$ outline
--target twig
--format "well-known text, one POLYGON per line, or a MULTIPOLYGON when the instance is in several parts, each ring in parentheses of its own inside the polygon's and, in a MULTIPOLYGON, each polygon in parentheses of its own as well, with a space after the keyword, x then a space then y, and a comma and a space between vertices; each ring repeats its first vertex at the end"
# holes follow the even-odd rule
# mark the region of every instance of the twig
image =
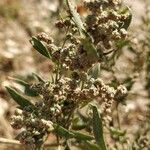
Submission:
MULTIPOLYGON (((0 138, 0 144, 10 144, 21 145, 19 146, 23 145, 17 140, 8 139, 4 138, 0 138)), ((58 146, 58 143, 48 143, 48 142, 44 144, 44 147, 53 147, 58 146)), ((59 145, 63 145, 63 143, 59 143, 59 145)))
POLYGON ((19 141, 10 139, 2 138, 0 138, 0 143, 6 144, 10 144, 21 145, 21 143, 19 141))

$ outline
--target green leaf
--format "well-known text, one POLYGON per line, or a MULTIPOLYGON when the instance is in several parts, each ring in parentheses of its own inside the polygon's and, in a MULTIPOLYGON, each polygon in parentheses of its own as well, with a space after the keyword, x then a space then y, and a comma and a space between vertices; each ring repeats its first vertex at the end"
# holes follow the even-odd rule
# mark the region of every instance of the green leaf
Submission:
POLYGON ((40 82, 45 83, 44 79, 41 78, 43 77, 41 77, 37 74, 36 73, 32 73, 33 76, 40 82))
POLYGON ((127 5, 122 11, 122 13, 128 15, 128 16, 124 21, 123 25, 120 27, 126 29, 127 30, 129 26, 130 25, 132 20, 132 15, 131 10, 127 5))
POLYGON ((86 149, 89 150, 100 150, 98 146, 98 145, 92 143, 88 141, 86 141, 85 144, 86 149))
POLYGON ((74 134, 70 131, 66 129, 59 125, 55 124, 53 125, 54 129, 54 132, 59 135, 59 136, 64 137, 67 139, 72 138, 74 138, 74 134))
POLYGON ((123 82, 123 83, 127 89, 129 91, 130 91, 135 81, 134 80, 132 77, 127 77, 123 82))
POLYGON ((86 34, 87 36, 85 38, 81 39, 81 41, 83 45, 84 51, 85 49, 87 53, 90 57, 90 59, 94 60, 95 63, 95 59, 96 61, 99 57, 99 54, 98 54, 96 49, 93 43, 92 44, 92 40, 88 35, 89 34, 86 34))
POLYGON ((72 0, 66 0, 67 2, 68 7, 71 15, 73 18, 73 19, 79 30, 81 35, 83 34, 83 30, 85 33, 85 27, 84 29, 83 23, 80 17, 80 16, 75 8, 75 7, 71 1, 72 0))
POLYGON ((22 108, 23 108, 27 106, 34 106, 32 103, 21 95, 14 89, 10 87, 5 86, 7 87, 6 88, 10 95, 16 103, 20 105, 21 107, 22 108))
POLYGON ((101 150, 106 150, 105 142, 104 139, 103 134, 103 130, 102 121, 100 115, 96 106, 92 105, 93 115, 93 120, 92 118, 93 126, 93 131, 96 142, 98 145, 100 149, 101 150))
POLYGON ((75 130, 80 130, 85 128, 87 124, 79 117, 75 117, 77 118, 73 119, 72 124, 72 129, 75 130))
POLYGON ((51 78, 51 82, 54 83, 55 81, 53 74, 50 74, 51 78))
POLYGON ((66 138, 66 139, 73 138, 80 140, 93 140, 94 138, 92 136, 88 135, 78 132, 74 131, 70 131, 59 125, 55 124, 53 125, 54 129, 54 132, 60 136, 66 138))
POLYGON ((124 136, 126 132, 127 131, 122 131, 118 129, 116 129, 112 127, 110 129, 110 133, 114 135, 120 136, 124 136))
POLYGON ((85 140, 83 141, 88 140, 93 140, 94 138, 94 137, 86 134, 80 133, 82 132, 72 131, 73 135, 74 133, 74 138, 75 138, 79 140, 85 140))
POLYGON ((46 47, 44 46, 42 42, 35 37, 32 37, 32 39, 30 41, 34 48, 41 54, 50 59, 51 59, 50 53, 48 51, 46 47))
POLYGON ((99 77, 100 73, 100 63, 95 64, 91 69, 90 69, 88 73, 91 79, 92 78, 97 79, 99 77))
POLYGON ((35 97, 33 96, 38 96, 38 93, 36 91, 32 90, 30 84, 29 84, 26 82, 20 79, 14 78, 9 78, 12 80, 24 87, 24 94, 28 96, 35 97))
POLYGON ((83 23, 80 17, 80 16, 75 8, 76 7, 72 4, 71 0, 67 0, 67 4, 69 8, 70 13, 73 18, 74 21, 76 25, 77 26, 82 38, 81 39, 82 45, 83 43, 84 48, 87 52, 90 57, 91 60, 91 55, 93 60, 98 59, 99 55, 98 55, 97 51, 92 42, 92 39, 90 35, 89 35, 84 27, 83 23))
POLYGON ((72 127, 73 130, 81 130, 85 128, 86 128, 86 124, 84 123, 79 124, 78 122, 78 124, 74 124, 72 127))
POLYGON ((117 42, 117 47, 120 49, 124 47, 125 46, 129 46, 130 42, 129 40, 120 40, 118 41, 117 42))

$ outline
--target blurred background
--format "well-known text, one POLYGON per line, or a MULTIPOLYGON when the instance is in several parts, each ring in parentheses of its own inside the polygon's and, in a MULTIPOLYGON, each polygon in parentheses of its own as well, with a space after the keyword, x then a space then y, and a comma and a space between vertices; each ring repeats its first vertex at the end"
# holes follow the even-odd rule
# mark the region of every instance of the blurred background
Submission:
MULTIPOLYGON (((16 105, 10 98, 5 89, 6 85, 14 84, 9 79, 9 77, 20 77, 29 80, 32 72, 40 73, 42 76, 47 77, 52 67, 52 64, 32 49, 32 47, 29 41, 32 36, 37 34, 40 32, 45 32, 52 36, 58 43, 59 39, 59 32, 55 27, 55 23, 58 17, 63 0, 0 0, 0 138, 14 139, 17 133, 17 132, 12 129, 10 125, 10 118, 16 106, 16 105)), ((117 61, 115 68, 116 67, 115 77, 119 80, 121 80, 132 75, 134 79, 134 84, 127 99, 127 105, 120 108, 121 116, 121 120, 124 128, 128 130, 131 135, 136 133, 142 125, 142 121, 148 120, 150 112, 149 111, 149 106, 150 94, 148 89, 150 89, 150 84, 146 89, 145 87, 147 84, 146 76, 150 75, 145 69, 146 61, 145 61, 150 48, 149 45, 143 46, 142 42, 145 38, 150 37, 150 27, 145 25, 143 21, 143 15, 144 17, 148 16, 148 12, 150 9, 150 0, 124 0, 124 3, 128 4, 132 8, 133 18, 129 33, 132 37, 133 43, 138 45, 133 48, 139 52, 134 54, 127 50, 117 61)), ((23 149, 14 145, 2 143, 0 140, 0 149, 2 150, 23 149)), ((111 78, 110 77, 105 70, 102 74, 103 74, 105 79, 111 78)), ((80 0, 76 0, 79 8, 82 4, 80 0)), ((148 123, 148 133, 150 127, 148 123)), ((145 126, 143 127, 147 129, 147 125, 145 126)))

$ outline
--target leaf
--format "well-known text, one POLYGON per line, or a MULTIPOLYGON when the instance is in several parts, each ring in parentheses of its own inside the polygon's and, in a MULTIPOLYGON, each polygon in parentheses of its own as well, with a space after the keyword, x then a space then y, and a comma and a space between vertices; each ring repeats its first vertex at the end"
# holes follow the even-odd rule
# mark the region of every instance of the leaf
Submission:
POLYGON ((116 129, 112 127, 110 129, 111 134, 119 136, 124 136, 126 132, 124 131, 118 130, 120 129, 116 129))
POLYGON ((14 78, 9 78, 12 80, 24 87, 24 94, 28 96, 35 97, 33 96, 38 96, 38 93, 35 91, 31 89, 30 84, 29 84, 26 82, 20 79, 14 78))
POLYGON ((42 42, 35 37, 32 37, 32 39, 30 41, 34 48, 41 54, 50 59, 51 59, 50 53, 48 51, 46 47, 44 46, 42 42))
POLYGON ((89 73, 88 73, 91 78, 97 79, 99 77, 100 73, 100 63, 98 63, 94 65, 89 71, 89 73))
POLYGON ((54 129, 54 132, 59 135, 59 136, 64 137, 67 139, 75 137, 74 136, 74 134, 68 130, 59 125, 55 124, 53 125, 54 129))
POLYGON ((20 105, 21 107, 22 108, 23 108, 27 106, 34 106, 32 103, 21 95, 14 89, 10 87, 5 86, 7 87, 6 88, 10 95, 16 103, 20 105))
POLYGON ((124 47, 125 46, 129 46, 130 42, 129 40, 120 40, 118 41, 117 42, 117 47, 120 49, 124 47))
POLYGON ((74 21, 78 28, 82 38, 81 39, 82 45, 83 43, 84 48, 87 52, 90 57, 91 60, 91 56, 93 60, 98 59, 99 56, 97 52, 97 51, 92 42, 92 39, 90 35, 89 35, 84 27, 83 23, 80 17, 80 16, 75 8, 76 7, 72 4, 71 0, 67 0, 67 4, 69 8, 70 13, 73 18, 74 21))
POLYGON ((93 140, 94 138, 94 137, 86 134, 80 133, 82 132, 72 131, 73 135, 74 133, 74 138, 75 138, 79 140, 85 140, 83 141, 88 140, 93 140))
POLYGON ((85 142, 86 145, 84 146, 88 149, 86 150, 99 150, 99 149, 98 145, 92 143, 88 141, 85 142))
POLYGON ((123 83, 127 89, 129 91, 130 91, 134 83, 134 81, 132 77, 127 77, 123 82, 123 83))
POLYGON ((132 20, 132 15, 131 10, 127 5, 122 11, 122 13, 128 15, 128 16, 124 21, 123 25, 120 27, 126 29, 127 30, 129 26, 130 25, 132 20))
POLYGON ((100 149, 101 150, 106 150, 105 141, 104 142, 103 132, 102 121, 100 115, 96 106, 92 105, 93 115, 93 120, 92 118, 93 124, 93 131, 96 142, 98 145, 100 149))
POLYGON ((75 7, 71 1, 72 0, 67 0, 67 4, 71 15, 72 15, 73 19, 79 30, 81 35, 83 34, 83 30, 85 33, 85 27, 84 29, 83 23, 80 17, 80 16, 75 8, 75 7))
POLYGON ((86 128, 86 124, 84 123, 79 124, 78 122, 78 124, 74 124, 72 127, 73 130, 81 130, 85 128, 86 128))
POLYGON ((43 77, 41 77, 37 74, 36 73, 32 73, 33 76, 40 82, 45 83, 45 81, 41 78, 43 77))
POLYGON ((25 129, 24 131, 21 132, 15 136, 15 140, 19 140, 22 136, 25 132, 26 133, 25 129))
POLYGON ((85 122, 88 122, 90 120, 88 116, 84 115, 79 111, 77 111, 77 113, 81 119, 85 122))
POLYGON ((87 124, 80 118, 79 117, 75 117, 77 118, 73 119, 72 124, 72 129, 75 130, 80 130, 85 128, 87 124))
POLYGON ((53 125, 54 129, 54 132, 60 136, 63 137, 67 138, 65 139, 74 138, 80 140, 93 140, 93 137, 89 135, 84 134, 79 132, 74 131, 70 131, 59 125, 55 124, 53 125))
POLYGON ((55 80, 53 74, 49 75, 51 76, 51 82, 54 83, 55 83, 55 80))
POLYGON ((87 33, 86 36, 83 40, 82 38, 81 41, 83 45, 84 50, 86 50, 88 55, 91 57, 89 58, 95 61, 99 58, 99 54, 98 54, 96 49, 92 42, 92 38, 91 40, 90 35, 89 37, 87 33))

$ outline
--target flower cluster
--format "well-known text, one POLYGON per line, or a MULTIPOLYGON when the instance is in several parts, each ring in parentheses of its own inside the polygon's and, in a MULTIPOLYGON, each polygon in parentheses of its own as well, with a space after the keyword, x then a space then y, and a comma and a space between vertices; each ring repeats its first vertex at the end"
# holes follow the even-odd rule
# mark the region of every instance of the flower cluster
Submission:
POLYGON ((70 44, 69 44, 64 47, 60 47, 54 44, 52 38, 50 37, 45 33, 41 33, 36 37, 40 40, 45 44, 48 50, 51 54, 52 60, 55 64, 62 64, 62 69, 69 70, 74 71, 72 70, 86 71, 91 67, 96 60, 92 61, 94 60, 88 56, 86 51, 84 48, 83 44, 75 37, 71 34, 67 34, 66 37, 67 40, 70 40, 70 44))
POLYGON ((32 85, 32 89, 37 92, 41 95, 41 101, 35 102, 34 108, 30 106, 24 108, 23 111, 19 110, 15 112, 15 116, 13 116, 12 120, 12 124, 11 124, 13 128, 18 129, 24 128, 25 129, 20 136, 19 140, 24 144, 36 144, 36 142, 42 141, 43 137, 44 136, 53 130, 53 124, 60 124, 66 128, 71 123, 69 120, 70 115, 72 115, 73 111, 80 106, 93 100, 97 100, 104 107, 101 110, 102 116, 106 116, 110 115, 113 102, 117 99, 122 97, 126 95, 126 90, 124 86, 119 86, 116 90, 108 85, 104 84, 103 80, 99 78, 95 79, 94 78, 88 79, 88 76, 81 74, 76 73, 78 72, 73 72, 71 78, 63 77, 55 83, 51 82, 41 83, 32 85), (81 79, 83 80, 84 77, 84 83, 81 83, 81 79))
POLYGON ((86 26, 87 30, 92 36, 94 40, 94 42, 98 47, 99 49, 103 51, 103 52, 108 50, 114 48, 116 41, 125 38, 127 34, 127 32, 125 28, 123 28, 123 22, 129 17, 128 15, 130 14, 123 14, 119 11, 121 3, 121 1, 119 0, 104 0, 98 1, 100 0, 94 0, 96 1, 89 2, 85 2, 85 7, 89 8, 91 14, 87 16, 86 21, 86 26))
POLYGON ((126 35, 127 35, 127 31, 124 26, 126 19, 128 19, 130 14, 123 12, 126 10, 120 10, 121 1, 119 0, 104 0, 100 1, 98 0, 94 0, 96 1, 89 2, 85 2, 85 7, 89 9, 90 10, 90 14, 85 18, 85 26, 87 34, 91 35, 93 41, 91 41, 94 46, 95 47, 99 57, 98 59, 93 58, 87 54, 87 47, 85 47, 83 42, 78 34, 78 28, 77 28, 75 23, 68 17, 66 19, 58 21, 55 26, 59 28, 60 29, 67 29, 68 32, 65 38, 65 42, 68 41, 69 45, 61 47, 56 46, 53 42, 53 40, 46 35, 38 35, 37 38, 42 41, 46 43, 48 50, 51 52, 53 61, 64 65, 62 66, 70 70, 83 70, 87 71, 93 64, 99 61, 101 62, 103 57, 104 57, 103 54, 113 51, 117 48, 117 41, 125 39, 126 35))
POLYGON ((35 147, 35 145, 42 144, 44 139, 42 138, 45 136, 53 130, 53 123, 51 121, 43 119, 41 119, 45 117, 40 117, 40 115, 36 113, 38 113, 37 109, 36 111, 36 106, 35 104, 35 108, 33 108, 29 106, 25 107, 23 110, 17 109, 15 112, 14 116, 12 118, 11 126, 15 129, 24 129, 18 136, 18 140, 23 144, 27 146, 31 146, 35 147))

